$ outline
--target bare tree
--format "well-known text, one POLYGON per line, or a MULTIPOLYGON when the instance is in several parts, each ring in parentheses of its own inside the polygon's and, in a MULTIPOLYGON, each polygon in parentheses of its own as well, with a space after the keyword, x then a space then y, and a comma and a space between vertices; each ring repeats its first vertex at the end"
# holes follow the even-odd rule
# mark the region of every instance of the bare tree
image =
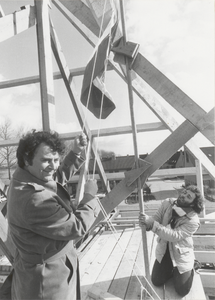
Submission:
MULTIPOLYGON (((16 164, 16 152, 17 146, 6 146, 4 147, 0 147, 0 167, 7 169, 8 173, 8 178, 11 179, 11 170, 16 164)), ((0 124, 0 140, 8 140, 20 137, 23 131, 23 129, 21 126, 18 130, 14 130, 12 126, 12 123, 10 119, 6 119, 3 123, 0 124)))

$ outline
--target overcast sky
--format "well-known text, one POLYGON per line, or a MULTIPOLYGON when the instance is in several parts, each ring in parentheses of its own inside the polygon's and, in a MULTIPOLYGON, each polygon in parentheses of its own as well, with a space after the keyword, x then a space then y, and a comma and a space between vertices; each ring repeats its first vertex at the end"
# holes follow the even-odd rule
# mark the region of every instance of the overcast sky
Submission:
MULTIPOLYGON (((129 39, 140 44, 140 52, 161 71, 207 112, 214 106, 214 0, 125 0, 127 30, 129 39)), ((36 33, 35 26, 27 31, 0 43, 0 80, 2 81, 31 76, 38 75, 36 33)), ((0 124, 8 117, 12 120, 14 128, 22 125, 28 128, 41 128, 41 116, 39 88, 38 83, 11 89, 0 90, 0 124)), ((51 14, 69 68, 75 68, 85 66, 92 53, 93 49, 65 19, 52 4, 51 14)), ((107 87, 113 98, 117 109, 105 120, 98 121, 90 112, 85 111, 85 117, 91 129, 130 125, 130 119, 127 87, 112 70, 107 75, 107 87)), ((74 111, 62 81, 57 80, 54 87, 55 91, 57 130, 62 133, 80 130, 74 111)), ((129 135, 99 139, 99 148, 113 151, 117 154, 125 155, 133 153, 132 137, 129 135)), ((150 133, 138 134, 139 153, 149 153, 170 133, 167 131, 150 133)), ((135 95, 135 116, 137 124, 159 121, 152 112, 135 95)), ((0 0, 0 4, 5 14, 10 14, 24 5, 29 4, 34 5, 33 1, 0 0)), ((78 77, 76 81, 77 92, 80 96, 82 77, 78 77)), ((211 145, 199 135, 199 146, 206 146, 211 145)), ((53 58, 54 72, 58 70, 53 58)))

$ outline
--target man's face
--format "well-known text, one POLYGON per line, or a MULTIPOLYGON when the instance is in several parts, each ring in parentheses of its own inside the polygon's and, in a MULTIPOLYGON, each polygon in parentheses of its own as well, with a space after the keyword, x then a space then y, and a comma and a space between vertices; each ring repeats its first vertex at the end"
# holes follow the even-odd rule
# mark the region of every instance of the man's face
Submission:
POLYGON ((177 200, 177 204, 180 206, 186 207, 191 205, 190 204, 194 201, 194 200, 196 196, 195 197, 195 193, 192 192, 192 191, 184 189, 180 194, 177 200))
POLYGON ((41 143, 36 150, 35 155, 32 162, 32 166, 25 162, 25 169, 35 177, 45 182, 47 182, 51 180, 53 180, 53 175, 58 167, 59 165, 59 155, 58 153, 53 151, 49 146, 43 143, 41 143))

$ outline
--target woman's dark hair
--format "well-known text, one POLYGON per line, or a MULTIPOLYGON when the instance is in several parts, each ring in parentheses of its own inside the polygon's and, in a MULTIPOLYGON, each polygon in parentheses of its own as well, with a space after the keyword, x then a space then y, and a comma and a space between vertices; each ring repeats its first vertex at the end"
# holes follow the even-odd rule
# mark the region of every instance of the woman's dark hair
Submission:
POLYGON ((193 185, 188 185, 186 186, 187 187, 183 186, 186 190, 190 190, 191 192, 195 193, 195 198, 193 202, 191 203, 194 205, 193 208, 194 211, 199 214, 203 209, 204 207, 204 200, 199 189, 198 190, 197 186, 193 185))
POLYGON ((24 168, 25 164, 25 160, 26 161, 31 165, 32 165, 32 161, 34 157, 35 153, 36 150, 41 143, 43 143, 49 146, 52 150, 56 152, 60 155, 64 154, 65 148, 65 144, 61 141, 57 132, 40 131, 36 131, 34 128, 33 130, 29 132, 20 139, 16 154, 18 162, 18 164, 20 168, 24 168))

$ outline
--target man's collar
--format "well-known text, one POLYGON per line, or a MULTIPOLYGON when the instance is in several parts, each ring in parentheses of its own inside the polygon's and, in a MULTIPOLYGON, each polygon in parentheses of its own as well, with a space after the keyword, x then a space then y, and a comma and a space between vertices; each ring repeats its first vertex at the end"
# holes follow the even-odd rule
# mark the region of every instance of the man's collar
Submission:
POLYGON ((193 208, 191 207, 181 207, 177 206, 177 199, 174 203, 173 209, 177 214, 178 215, 181 217, 182 216, 187 215, 191 212, 193 212, 193 208))
POLYGON ((35 183, 40 186, 42 186, 51 190, 55 192, 57 192, 57 185, 55 181, 53 180, 46 182, 43 181, 37 178, 27 171, 19 167, 18 167, 14 173, 13 176, 13 178, 19 181, 24 182, 28 184, 34 185, 35 183))

